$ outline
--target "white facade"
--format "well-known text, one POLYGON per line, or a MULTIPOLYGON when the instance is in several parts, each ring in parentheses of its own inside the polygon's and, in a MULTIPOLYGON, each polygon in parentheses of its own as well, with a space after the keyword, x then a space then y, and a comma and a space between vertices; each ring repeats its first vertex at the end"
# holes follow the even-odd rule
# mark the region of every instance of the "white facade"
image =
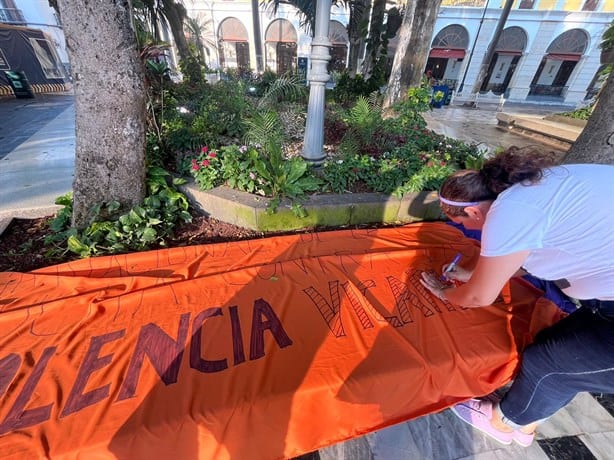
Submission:
MULTIPOLYGON (((505 29, 515 26, 521 28, 526 34, 528 41, 518 60, 506 90, 507 101, 524 102, 562 103, 566 105, 575 106, 583 102, 593 78, 601 66, 600 59, 601 51, 599 47, 603 34, 614 18, 614 12, 597 12, 512 9, 505 25, 505 29), (552 85, 564 61, 560 57, 556 59, 549 59, 547 49, 563 32, 578 29, 586 33, 587 39, 586 48, 580 56, 572 57, 578 60, 565 83, 561 95, 557 97, 536 96, 530 94, 532 87, 552 85), (543 71, 537 73, 543 60, 543 71)), ((469 96, 480 70, 482 60, 493 38, 501 12, 500 8, 478 8, 442 7, 434 29, 434 36, 448 25, 458 24, 464 27, 469 34, 469 48, 461 63, 462 68, 460 74, 466 78, 461 92, 457 85, 457 97, 461 98, 469 96), (474 51, 470 58, 469 50, 474 46, 474 51), (483 22, 480 29, 480 21, 483 15, 483 22)), ((498 56, 490 77, 490 83, 502 82, 512 62, 512 56, 498 56)), ((452 78, 446 74, 445 79, 452 78)))
MULTIPOLYGON (((519 1, 514 4, 504 28, 519 27, 526 35, 526 46, 520 53, 495 55, 489 83, 495 86, 505 86, 505 96, 509 101, 554 103, 575 106, 584 101, 592 81, 601 65, 599 45, 603 34, 614 18, 614 11, 598 11, 606 8, 606 3, 600 1, 597 11, 569 11, 568 2, 561 0, 552 5, 554 9, 539 9, 541 3, 536 1, 533 9, 519 9, 519 1), (579 28, 587 37, 585 50, 573 58, 576 63, 564 83, 556 87, 561 94, 547 96, 534 93, 553 84, 564 62, 561 56, 548 60, 548 48, 563 32, 579 28), (536 76, 541 66, 545 70, 536 76)), ((456 25, 463 27, 467 32, 469 39, 462 58, 449 59, 442 80, 455 82, 456 97, 460 99, 469 96, 479 73, 483 58, 491 42, 501 14, 500 2, 490 0, 472 3, 482 6, 468 7, 442 6, 434 28, 433 38, 447 26, 456 25), (463 81, 463 91, 459 91, 459 83, 463 81)), ((256 68, 251 2, 247 0, 186 0, 186 6, 191 17, 199 13, 213 17, 212 42, 219 43, 219 25, 228 17, 235 17, 246 27, 249 43, 249 67, 256 68)), ((300 27, 298 16, 290 5, 282 4, 276 16, 261 9, 259 14, 263 51, 266 55, 265 67, 275 69, 275 49, 265 41, 267 27, 277 18, 288 20, 297 32, 296 58, 309 57, 311 38, 300 27)), ((333 8, 331 19, 346 25, 350 15, 342 9, 333 8)), ((209 64, 212 68, 227 67, 212 55, 209 64)))
MULTIPOLYGON (((541 97, 544 103, 550 102, 574 106, 583 102, 598 70, 602 67, 600 44, 602 35, 614 18, 612 2, 603 0, 598 3, 597 11, 569 11, 570 0, 553 2, 553 9, 538 9, 543 1, 536 1, 533 9, 519 9, 519 1, 514 4, 504 28, 519 27, 526 35, 526 45, 520 53, 495 55, 492 71, 488 77, 491 85, 505 87, 505 95, 509 101, 518 102, 533 101, 541 97), (550 45, 565 32, 576 29, 582 31, 587 36, 585 49, 565 64, 565 57, 548 52, 550 45), (559 69, 566 65, 570 69, 557 97, 535 96, 537 89, 555 85, 559 69)), ((256 54, 254 26, 250 0, 183 0, 189 16, 201 22, 207 51, 205 58, 210 68, 237 67, 256 69, 256 54), (245 35, 224 40, 223 33, 240 32, 224 28, 225 21, 232 18, 245 35)), ((438 77, 447 82, 453 82, 457 98, 469 97, 481 67, 482 60, 491 42, 501 14, 500 2, 490 1, 463 2, 482 6, 468 7, 442 6, 434 28, 433 38, 448 26, 459 26, 465 30, 468 38, 461 55, 447 60, 444 73, 438 77)), ((311 51, 311 38, 300 26, 298 15, 293 7, 282 3, 276 15, 260 7, 258 14, 264 66, 273 70, 292 61, 308 59, 311 51), (271 39, 275 32, 269 29, 279 19, 283 20, 284 28, 294 30, 295 42, 271 39)), ((60 60, 68 69, 68 58, 64 36, 56 14, 46 0, 0 0, 0 13, 3 8, 20 10, 25 23, 19 24, 44 31, 56 50, 60 60)), ((330 19, 345 26, 349 20, 349 12, 333 6, 330 19)), ((170 33, 164 34, 170 41, 170 33)))

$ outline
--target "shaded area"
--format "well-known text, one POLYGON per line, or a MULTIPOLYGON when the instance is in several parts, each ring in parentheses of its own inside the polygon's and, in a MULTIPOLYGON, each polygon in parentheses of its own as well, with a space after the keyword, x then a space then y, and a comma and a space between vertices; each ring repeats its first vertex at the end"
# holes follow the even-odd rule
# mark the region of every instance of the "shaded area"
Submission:
POLYGON ((0 160, 28 139, 36 132, 73 104, 73 98, 66 95, 38 94, 34 99, 26 100, 7 97, 0 97, 0 160))

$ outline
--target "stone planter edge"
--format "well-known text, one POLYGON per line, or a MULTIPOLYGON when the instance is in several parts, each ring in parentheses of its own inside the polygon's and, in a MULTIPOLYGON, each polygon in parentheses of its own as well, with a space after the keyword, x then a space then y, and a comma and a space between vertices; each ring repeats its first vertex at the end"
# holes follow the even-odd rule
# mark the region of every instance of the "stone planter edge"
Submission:
POLYGON ((206 191, 201 191, 193 181, 179 187, 192 205, 206 215, 227 223, 258 231, 276 231, 375 223, 409 223, 418 221, 442 219, 436 192, 432 191, 409 193, 400 198, 379 193, 355 193, 310 195, 303 203, 308 215, 303 218, 296 217, 292 212, 291 203, 284 199, 275 213, 271 214, 266 211, 270 199, 222 186, 206 191))

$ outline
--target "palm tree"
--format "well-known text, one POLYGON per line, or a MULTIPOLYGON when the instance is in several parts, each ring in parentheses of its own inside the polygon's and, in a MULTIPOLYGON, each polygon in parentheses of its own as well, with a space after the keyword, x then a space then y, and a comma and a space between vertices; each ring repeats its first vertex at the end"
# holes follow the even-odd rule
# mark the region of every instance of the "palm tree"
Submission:
POLYGON ((133 0, 133 7, 135 14, 147 27, 156 42, 161 42, 160 25, 163 21, 168 25, 171 31, 180 59, 185 67, 182 69, 192 81, 197 82, 202 81, 202 76, 199 65, 190 50, 188 42, 186 38, 184 27, 187 17, 187 12, 181 0, 133 0))
MULTIPOLYGON (((291 0, 287 1, 281 0, 262 0, 261 5, 270 10, 275 14, 276 14, 281 3, 288 4, 298 9, 299 21, 300 26, 306 30, 309 35, 315 29, 316 7, 317 1, 301 0, 291 0)), ((333 1, 333 5, 337 2, 333 1)))
POLYGON ((185 27, 189 37, 189 42, 196 48, 202 63, 206 63, 205 54, 210 59, 211 49, 216 49, 216 43, 214 38, 213 21, 211 17, 207 17, 203 14, 198 14, 196 18, 187 17, 185 27))

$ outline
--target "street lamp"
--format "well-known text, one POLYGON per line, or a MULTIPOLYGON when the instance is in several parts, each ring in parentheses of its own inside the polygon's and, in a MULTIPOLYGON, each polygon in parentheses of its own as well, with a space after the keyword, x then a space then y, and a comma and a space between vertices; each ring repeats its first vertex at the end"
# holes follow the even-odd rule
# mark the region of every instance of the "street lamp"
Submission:
POLYGON ((303 148, 302 157, 307 161, 316 166, 321 164, 326 156, 323 150, 324 110, 326 84, 330 77, 327 70, 327 65, 331 58, 329 51, 331 43, 328 37, 328 32, 330 20, 331 0, 317 0, 315 28, 310 57, 311 63, 311 69, 309 73, 309 82, 310 88, 307 117, 303 148))

